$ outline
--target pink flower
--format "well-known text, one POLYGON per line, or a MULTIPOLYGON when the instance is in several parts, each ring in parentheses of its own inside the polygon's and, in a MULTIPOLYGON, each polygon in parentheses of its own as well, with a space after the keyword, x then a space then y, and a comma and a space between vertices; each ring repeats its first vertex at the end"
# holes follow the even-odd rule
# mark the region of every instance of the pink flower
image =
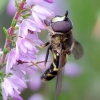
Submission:
MULTIPOLYGON (((46 53, 42 53, 40 55, 39 53, 37 60, 36 58, 37 63, 39 61, 45 61, 45 59, 46 53)), ((49 61, 53 58, 50 58, 50 55, 48 58, 48 61, 46 65, 46 68, 48 68, 52 62, 49 61)), ((44 66, 44 62, 40 63, 38 64, 42 69, 44 66)))
POLYGON ((7 55, 6 60, 7 58, 6 71, 7 76, 8 75, 11 69, 16 62, 17 59, 18 61, 19 56, 16 52, 15 48, 13 48, 7 55), (12 58, 13 58, 13 59, 12 60, 12 58))
POLYGON ((31 96, 28 100, 44 100, 43 96, 40 94, 35 94, 31 96))
POLYGON ((43 0, 49 3, 53 3, 55 1, 53 0, 43 0))
POLYGON ((13 75, 8 76, 4 78, 2 83, 1 84, 2 92, 3 100, 7 100, 8 96, 10 96, 12 98, 18 98, 18 100, 22 100, 22 98, 18 95, 22 92, 20 92, 20 88, 26 88, 27 87, 23 80, 21 79, 17 76, 13 74, 13 75), (17 82, 17 80, 18 80, 18 81, 17 82))
POLYGON ((19 26, 19 30, 18 35, 23 37, 24 38, 28 35, 29 31, 27 30, 31 30, 33 32, 41 32, 41 31, 35 22, 36 21, 33 21, 29 19, 24 19, 26 20, 23 20, 21 24, 19 26))
POLYGON ((42 21, 46 19, 47 18, 52 17, 54 13, 47 9, 41 6, 37 5, 35 5, 34 7, 33 5, 32 12, 32 16, 34 21, 35 21, 39 28, 44 29, 45 29, 45 28, 42 21))
MULTIPOLYGON (((10 16, 14 15, 14 14, 16 10, 15 4, 14 0, 9 0, 7 7, 7 12, 10 16)), ((54 0, 27 0, 27 2, 25 6, 25 7, 29 7, 34 4, 40 4, 44 2, 42 1, 45 1, 49 3, 53 3, 54 0)))
POLYGON ((27 60, 25 61, 30 60, 36 59, 36 56, 35 56, 38 51, 34 44, 33 44, 29 41, 24 39, 20 39, 19 37, 17 45, 19 50, 19 60, 27 60), (19 41, 20 41, 20 42, 19 43, 19 41))
POLYGON ((29 73, 28 77, 29 75, 29 80, 28 84, 30 89, 34 91, 36 91, 40 88, 42 83, 40 78, 40 74, 35 72, 31 73, 32 74, 29 73))
MULTIPOLYGON (((46 29, 44 25, 43 26, 43 21, 47 18, 52 17, 53 13, 47 9, 41 6, 37 5, 31 8, 32 14, 31 16, 23 20, 21 15, 19 20, 18 18, 18 22, 16 26, 18 27, 18 29, 14 31, 14 36, 15 36, 13 40, 16 45, 16 46, 11 49, 10 47, 10 51, 7 53, 6 57, 5 62, 7 62, 5 67, 6 67, 5 71, 7 76, 4 78, 2 83, 1 83, 3 99, 6 100, 7 100, 8 95, 9 96, 13 99, 19 100, 23 100, 22 99, 19 95, 23 89, 27 87, 25 83, 25 75, 32 71, 32 73, 33 73, 34 68, 36 71, 36 65, 32 64, 32 62, 36 61, 37 54, 39 50, 35 47, 38 46, 39 46, 44 43, 39 39, 38 34, 39 31, 40 33, 42 29, 46 29), (27 68, 27 66, 29 66, 31 65, 32 67, 27 68), (7 87, 9 88, 6 88, 7 87)), ((30 82, 29 83, 29 87, 33 90, 38 90, 40 88, 41 84, 41 82, 39 74, 33 74, 29 74, 29 78, 32 78, 30 82)))
POLYGON ((66 64, 65 67, 65 75, 72 77, 75 77, 81 74, 82 71, 81 66, 77 65, 76 63, 70 62, 66 64))
POLYGON ((18 60, 31 62, 31 61, 36 59, 36 53, 38 53, 38 51, 36 47, 37 46, 41 45, 42 44, 44 43, 38 38, 38 32, 41 32, 40 28, 41 29, 45 29, 45 27, 42 22, 44 20, 49 17, 53 17, 52 16, 53 13, 47 9, 41 6, 37 5, 35 6, 33 6, 32 11, 32 16, 30 16, 30 18, 25 19, 20 23, 16 25, 18 28, 19 26, 19 28, 16 34, 17 37, 15 43, 16 41, 16 48, 14 48, 9 52, 7 57, 6 72, 7 76, 10 72, 10 69, 15 66, 17 62, 16 61, 18 60), (12 59, 13 58, 15 59, 12 59))
POLYGON ((29 75, 30 73, 33 73, 34 71, 37 71, 37 67, 35 65, 32 65, 32 63, 31 63, 30 62, 28 63, 28 62, 27 63, 24 63, 24 60, 23 63, 21 64, 18 62, 13 66, 13 69, 12 72, 21 78, 24 79, 24 75, 29 75), (31 64, 32 66, 30 66, 31 64), (30 66, 30 67, 29 66, 30 66))
POLYGON ((38 37, 38 36, 37 32, 41 32, 41 31, 35 22, 29 19, 27 19, 23 20, 23 22, 19 25, 19 29, 18 36, 16 43, 16 47, 18 47, 19 55, 20 60, 27 60, 25 61, 30 60, 36 59, 36 56, 35 55, 38 51, 36 47, 38 45, 43 44, 43 43, 38 37))
MULTIPOLYGON (((40 73, 38 71, 37 73, 32 71, 33 72, 28 72, 28 75, 27 73, 29 80, 28 84, 30 89, 34 91, 36 91, 40 88, 42 83, 41 84, 40 73), (35 87, 34 88, 34 86, 35 86, 35 87)), ((45 56, 43 56, 47 54, 43 53, 41 54, 39 54, 37 60, 36 58, 37 63, 39 61, 44 61, 45 60, 45 56)), ((44 62, 37 64, 40 66, 38 67, 44 68, 44 62)), ((51 62, 47 62, 46 67, 47 69, 49 67, 51 62)), ((31 69, 33 67, 34 69, 34 66, 31 66, 31 69)), ((44 71, 42 68, 41 71, 44 71)), ((47 59, 50 60, 50 58, 47 59)))

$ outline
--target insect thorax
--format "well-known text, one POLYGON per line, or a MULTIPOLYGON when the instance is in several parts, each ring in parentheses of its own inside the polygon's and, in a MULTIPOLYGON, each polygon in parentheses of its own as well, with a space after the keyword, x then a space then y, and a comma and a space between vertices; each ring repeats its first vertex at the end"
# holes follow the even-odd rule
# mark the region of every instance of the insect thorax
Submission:
POLYGON ((62 44, 62 48, 67 51, 68 50, 70 49, 72 44, 73 40, 72 34, 70 32, 67 34, 65 33, 53 35, 54 36, 50 36, 50 39, 49 37, 52 47, 52 49, 57 50, 58 49, 59 51, 60 47, 60 42, 62 44))

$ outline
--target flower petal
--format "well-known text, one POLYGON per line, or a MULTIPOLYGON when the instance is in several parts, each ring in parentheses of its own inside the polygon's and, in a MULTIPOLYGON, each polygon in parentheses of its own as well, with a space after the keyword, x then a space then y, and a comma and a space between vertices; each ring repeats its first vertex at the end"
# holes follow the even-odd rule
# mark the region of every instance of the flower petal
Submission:
POLYGON ((23 53, 27 53, 27 48, 23 45, 24 41, 23 40, 21 44, 19 44, 20 48, 23 53))
POLYGON ((15 75, 12 75, 10 78, 11 81, 18 86, 20 86, 24 88, 28 88, 27 87, 25 83, 22 79, 15 75), (16 81, 17 80, 19 81, 16 81))
POLYGON ((10 58, 10 52, 8 55, 6 66, 6 75, 8 75, 10 71, 10 70, 13 66, 13 63, 11 59, 10 58))
POLYGON ((41 6, 37 5, 36 4, 33 8, 33 11, 35 11, 47 17, 52 17, 54 13, 47 9, 41 6))
POLYGON ((33 48, 32 44, 28 41, 24 41, 24 45, 27 49, 32 50, 33 48))
POLYGON ((1 86, 2 90, 2 94, 3 100, 7 100, 7 96, 4 88, 1 86))
POLYGON ((34 12, 32 12, 32 15, 34 19, 39 27, 39 28, 43 29, 47 29, 43 26, 43 23, 42 22, 34 12))
POLYGON ((38 27, 35 22, 29 19, 26 19, 26 24, 28 29, 33 30, 31 31, 41 32, 41 31, 38 27))
POLYGON ((55 1, 53 0, 43 0, 49 3, 53 3, 55 1))
POLYGON ((11 84, 8 79, 5 78, 3 83, 2 84, 2 85, 5 90, 7 96, 10 95, 12 96, 13 94, 13 86, 12 88, 11 84))

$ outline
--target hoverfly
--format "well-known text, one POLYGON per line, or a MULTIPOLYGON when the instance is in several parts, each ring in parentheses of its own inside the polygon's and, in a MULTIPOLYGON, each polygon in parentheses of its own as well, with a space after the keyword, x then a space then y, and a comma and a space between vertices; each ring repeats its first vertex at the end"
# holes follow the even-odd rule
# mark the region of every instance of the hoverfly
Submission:
POLYGON ((64 65, 66 64, 67 58, 68 55, 73 54, 75 59, 78 59, 82 57, 83 55, 83 49, 80 43, 73 38, 72 27, 73 29, 72 23, 68 17, 68 12, 67 10, 64 16, 55 16, 55 17, 51 19, 51 21, 46 20, 45 23, 48 27, 52 29, 50 32, 51 32, 49 36, 50 41, 43 45, 45 46, 43 47, 48 46, 48 48, 46 54, 45 61, 45 65, 46 65, 49 54, 49 49, 51 52, 53 57, 53 61, 50 66, 44 73, 41 77, 42 80, 44 81, 48 81, 52 80, 56 75, 57 77, 56 86, 56 90, 55 99, 57 100, 57 98, 61 88, 61 86, 64 70, 64 65), (52 33, 53 32, 55 33, 52 33))

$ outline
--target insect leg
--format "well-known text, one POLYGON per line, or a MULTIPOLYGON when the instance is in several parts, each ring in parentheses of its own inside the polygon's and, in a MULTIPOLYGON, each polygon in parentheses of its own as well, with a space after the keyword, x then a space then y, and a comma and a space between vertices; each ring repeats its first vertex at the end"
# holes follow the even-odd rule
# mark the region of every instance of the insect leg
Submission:
POLYGON ((44 19, 44 23, 46 26, 50 26, 51 23, 50 20, 46 19, 45 21, 44 19))
POLYGON ((51 45, 50 45, 47 50, 45 58, 44 67, 45 68, 46 68, 46 64, 48 59, 49 53, 50 48, 51 50, 51 45))
POLYGON ((50 42, 46 42, 46 43, 40 46, 43 48, 44 48, 50 44, 50 42))
POLYGON ((50 35, 52 36, 56 34, 57 33, 53 31, 50 25, 51 24, 48 20, 44 20, 44 22, 43 23, 46 28, 51 34, 50 35))

